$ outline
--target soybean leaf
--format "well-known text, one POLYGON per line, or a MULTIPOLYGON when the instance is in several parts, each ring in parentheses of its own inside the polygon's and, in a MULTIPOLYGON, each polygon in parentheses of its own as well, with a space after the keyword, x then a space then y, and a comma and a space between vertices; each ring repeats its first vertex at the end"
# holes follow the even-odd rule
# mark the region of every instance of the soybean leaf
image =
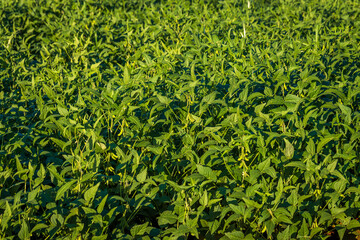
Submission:
POLYGON ((216 181, 217 179, 216 173, 214 172, 213 171, 210 167, 206 167, 199 164, 197 164, 197 169, 200 174, 209 179, 213 181, 216 181))
POLYGON ((63 197, 63 196, 72 186, 77 180, 73 180, 71 181, 66 183, 61 186, 59 190, 58 190, 56 194, 55 201, 56 201, 63 197))
POLYGON ((89 202, 94 199, 98 189, 100 185, 100 183, 97 183, 96 185, 88 189, 84 194, 84 198, 86 202, 89 202))

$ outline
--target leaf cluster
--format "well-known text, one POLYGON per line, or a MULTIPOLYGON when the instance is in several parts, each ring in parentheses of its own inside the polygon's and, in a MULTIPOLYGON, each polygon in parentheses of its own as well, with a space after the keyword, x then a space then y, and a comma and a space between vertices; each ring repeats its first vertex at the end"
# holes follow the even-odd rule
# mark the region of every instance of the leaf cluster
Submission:
POLYGON ((357 0, 332 1, 246 0, 182 1, 50 0, 0 1, 0 239, 9 239, 239 239, 326 239, 328 232, 336 232, 341 240, 351 236, 359 230, 360 199, 360 4, 357 0))

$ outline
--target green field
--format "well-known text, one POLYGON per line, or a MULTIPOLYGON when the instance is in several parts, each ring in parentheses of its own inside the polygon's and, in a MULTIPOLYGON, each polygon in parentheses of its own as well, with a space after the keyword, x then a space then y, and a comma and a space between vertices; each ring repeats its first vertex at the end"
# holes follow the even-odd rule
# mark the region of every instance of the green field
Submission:
POLYGON ((0 0, 0 239, 219 239, 223 240, 360 239, 360 2, 356 0, 184 0, 0 0))

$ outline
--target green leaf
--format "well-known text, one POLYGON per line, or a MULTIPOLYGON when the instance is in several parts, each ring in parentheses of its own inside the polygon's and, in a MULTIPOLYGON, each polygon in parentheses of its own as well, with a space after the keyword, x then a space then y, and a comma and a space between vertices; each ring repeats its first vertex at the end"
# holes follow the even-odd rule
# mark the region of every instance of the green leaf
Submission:
POLYGON ((63 149, 66 143, 63 141, 59 139, 51 137, 50 139, 57 145, 62 149, 63 149))
POLYGON ((97 208, 97 211, 99 214, 102 213, 108 197, 108 193, 101 201, 97 208))
POLYGON ((223 200, 224 199, 218 198, 220 199, 210 199, 208 202, 208 206, 210 206, 219 202, 223 200))
POLYGON ((98 188, 100 184, 101 183, 97 183, 97 184, 86 191, 84 195, 84 198, 86 202, 89 202, 94 199, 95 196, 97 192, 98 188))
POLYGON ((346 231, 346 227, 338 226, 337 225, 336 229, 339 236, 340 240, 344 239, 344 236, 346 231))
POLYGON ((332 215, 329 213, 325 211, 322 211, 318 214, 320 215, 320 219, 318 223, 318 225, 320 225, 328 221, 331 221, 332 219, 332 215))
POLYGON ((96 63, 95 63, 90 66, 90 69, 93 71, 97 69, 98 67, 102 62, 101 61, 96 63))
POLYGON ((142 183, 146 180, 147 174, 147 168, 146 168, 140 172, 136 177, 136 180, 141 183, 142 183))
POLYGON ((273 219, 269 219, 271 220, 267 220, 265 223, 267 234, 271 236, 274 231, 275 227, 275 223, 273 219))
POLYGON ((54 91, 48 86, 45 84, 42 85, 44 92, 45 90, 46 95, 51 99, 53 99, 56 95, 54 91))
POLYGON ((20 172, 24 170, 20 161, 18 157, 16 157, 16 163, 17 171, 20 172))
POLYGON ((285 156, 289 159, 293 158, 294 152, 294 148, 292 144, 286 139, 284 139, 285 143, 285 147, 284 152, 285 156))
POLYGON ((241 231, 231 231, 233 232, 229 232, 225 233, 225 236, 229 238, 231 240, 240 240, 245 238, 243 237, 245 237, 243 232, 241 231))
POLYGON ((303 219, 302 224, 297 236, 300 239, 304 239, 302 240, 308 239, 309 235, 308 237, 309 233, 309 228, 307 224, 305 219, 303 219))
POLYGON ((51 165, 47 167, 47 168, 54 177, 58 180, 62 182, 65 182, 65 179, 59 175, 54 165, 51 165))
POLYGON ((128 67, 125 66, 124 69, 124 75, 123 80, 124 84, 129 84, 130 82, 130 72, 128 68, 128 67))
POLYGON ((5 210, 2 216, 1 217, 1 221, 0 225, 1 223, 2 230, 6 229, 8 227, 8 223, 12 216, 13 216, 11 208, 8 202, 9 201, 5 201, 5 210))
POLYGON ((158 224, 161 226, 170 225, 175 223, 178 219, 179 218, 170 211, 164 211, 164 213, 163 211, 158 219, 158 224))
POLYGON ((11 217, 12 215, 12 211, 10 206, 7 200, 5 202, 5 208, 4 215, 2 216, 7 217, 11 217))
POLYGON ((294 103, 300 103, 304 100, 303 99, 295 95, 291 94, 287 94, 285 98, 286 103, 287 102, 294 103))
POLYGON ((92 240, 104 240, 108 239, 108 235, 106 234, 102 234, 104 235, 96 236, 92 236, 92 240))
POLYGON ((68 110, 58 105, 58 108, 57 106, 59 114, 66 117, 66 116, 70 115, 69 114, 68 110))
POLYGON ((201 205, 205 206, 205 208, 208 204, 208 195, 206 190, 205 190, 201 197, 199 201, 201 205))
POLYGON ((211 168, 203 166, 199 164, 197 164, 197 169, 200 174, 209 179, 213 181, 216 181, 217 180, 217 176, 216 175, 211 168))
POLYGON ((36 197, 37 197, 40 190, 40 187, 38 187, 32 191, 28 193, 28 197, 27 201, 28 203, 36 199, 36 197))
POLYGON ((309 154, 310 153, 311 156, 314 156, 316 152, 315 145, 315 144, 312 138, 310 138, 307 145, 306 150, 309 154))
POLYGON ((349 187, 345 192, 344 194, 355 193, 360 194, 360 188, 358 187, 349 187))
POLYGON ((130 232, 133 237, 138 236, 142 236, 146 231, 147 227, 149 224, 149 222, 147 222, 145 223, 140 225, 136 225, 131 228, 130 231, 130 232))
POLYGON ((252 235, 251 233, 247 234, 242 240, 255 240, 255 239, 252 235))
POLYGON ((346 188, 347 180, 343 179, 338 179, 340 180, 335 181, 333 187, 335 191, 339 193, 343 193, 344 192, 346 188))
POLYGON ((247 100, 248 96, 248 92, 249 90, 247 85, 241 93, 240 93, 239 97, 242 102, 248 101, 247 100))
POLYGON ((295 161, 291 162, 285 165, 285 167, 296 167, 302 170, 306 170, 306 166, 303 162, 299 161, 295 161))
POLYGON ((157 95, 157 97, 160 103, 162 103, 166 105, 169 105, 172 101, 172 100, 165 96, 157 95))
POLYGON ((311 230, 310 235, 310 239, 313 239, 314 236, 320 232, 324 230, 325 229, 320 227, 316 227, 312 229, 311 230))
POLYGON ((351 220, 349 224, 346 225, 346 228, 349 229, 360 228, 360 224, 359 220, 358 220, 352 219, 354 220, 351 220))
POLYGON ((277 173, 274 167, 269 167, 265 169, 264 172, 265 173, 272 177, 272 178, 276 178, 277 177, 277 173))
POLYGON ((25 220, 22 220, 21 228, 18 234, 18 236, 21 240, 30 239, 30 233, 28 227, 28 225, 25 220))
POLYGON ((186 234, 191 232, 191 228, 190 228, 186 225, 180 225, 178 229, 174 231, 172 236, 176 237, 185 236, 186 234))
POLYGON ((289 225, 284 231, 280 232, 277 236, 277 240, 290 240, 291 238, 290 229, 289 225))
POLYGON ((297 206, 298 200, 298 194, 296 190, 292 190, 290 195, 287 199, 288 203, 290 203, 290 204, 295 206, 296 204, 297 206))
POLYGON ((276 188, 277 190, 277 192, 283 192, 284 190, 283 181, 281 176, 278 181, 278 184, 276 188))
POLYGON ((216 97, 217 93, 216 91, 214 92, 213 92, 205 96, 202 100, 202 102, 209 104, 209 105, 213 103, 216 97))
POLYGON ((336 160, 334 161, 327 166, 327 170, 331 173, 333 173, 336 168, 337 164, 338 161, 336 160))
POLYGON ((351 117, 351 112, 352 112, 350 107, 348 107, 340 103, 338 103, 338 105, 342 112, 345 116, 345 122, 346 124, 350 124, 352 120, 351 117))
POLYGON ((62 185, 58 191, 57 192, 55 200, 56 201, 63 197, 64 194, 66 194, 64 193, 68 191, 77 180, 73 180, 71 181, 66 183, 62 185))
POLYGON ((264 161, 258 164, 257 168, 262 172, 264 172, 264 170, 270 167, 270 166, 271 161, 269 157, 268 159, 267 159, 264 161))
POLYGON ((229 207, 237 214, 244 215, 245 211, 245 207, 241 205, 239 206, 233 204, 229 204, 229 207))
POLYGON ((41 229, 48 228, 48 225, 47 225, 43 223, 38 223, 40 224, 36 224, 31 231, 31 233, 37 232, 36 231, 41 229))
POLYGON ((317 146, 317 153, 321 153, 320 152, 325 145, 331 141, 335 139, 335 136, 328 136, 326 137, 325 137, 321 140, 317 146))
POLYGON ((245 203, 247 206, 255 207, 256 208, 260 209, 263 205, 264 204, 260 204, 252 200, 246 198, 242 198, 242 199, 245 203))

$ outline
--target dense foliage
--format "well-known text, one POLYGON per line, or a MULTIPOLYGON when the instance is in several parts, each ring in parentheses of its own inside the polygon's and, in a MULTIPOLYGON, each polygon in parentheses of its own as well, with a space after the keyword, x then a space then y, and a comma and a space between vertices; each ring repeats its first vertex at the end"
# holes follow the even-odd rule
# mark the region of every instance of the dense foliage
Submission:
POLYGON ((0 239, 216 239, 325 239, 332 233, 341 238, 355 238, 359 228, 360 187, 360 3, 356 0, 246 0, 182 1, 52 0, 1 0, 0 11, 0 239))

